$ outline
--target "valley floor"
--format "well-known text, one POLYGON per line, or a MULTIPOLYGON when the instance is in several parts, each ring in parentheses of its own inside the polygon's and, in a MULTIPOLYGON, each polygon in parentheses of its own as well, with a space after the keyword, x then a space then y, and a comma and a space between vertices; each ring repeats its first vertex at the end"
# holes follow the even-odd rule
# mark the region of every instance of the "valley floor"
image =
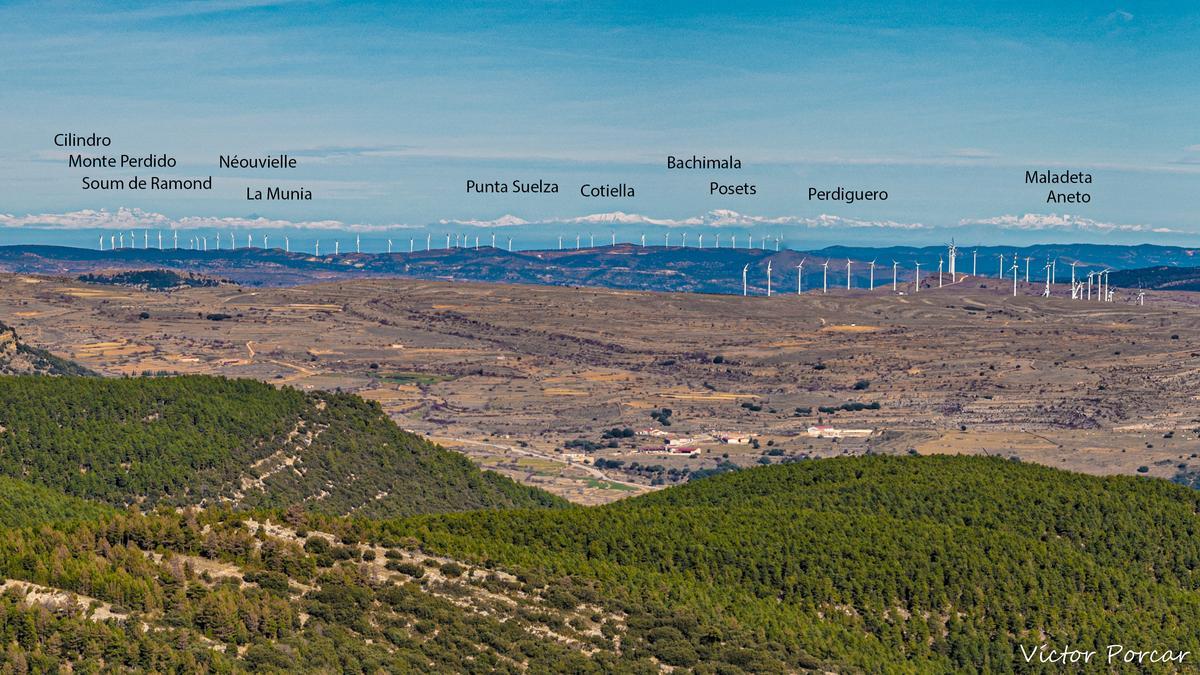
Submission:
POLYGON ((868 453, 967 453, 1001 455, 1089 473, 1172 476, 1200 467, 1200 312, 1188 294, 1149 293, 1146 306, 1009 296, 992 281, 972 279, 906 296, 861 292, 750 297, 392 280, 358 281, 278 289, 202 288, 156 293, 43 277, 0 275, 0 319, 14 326, 26 340, 109 375, 164 371, 245 377, 307 389, 343 389, 377 401, 400 425, 465 453, 482 465, 584 504, 605 502, 685 480, 692 472, 805 458, 868 453))

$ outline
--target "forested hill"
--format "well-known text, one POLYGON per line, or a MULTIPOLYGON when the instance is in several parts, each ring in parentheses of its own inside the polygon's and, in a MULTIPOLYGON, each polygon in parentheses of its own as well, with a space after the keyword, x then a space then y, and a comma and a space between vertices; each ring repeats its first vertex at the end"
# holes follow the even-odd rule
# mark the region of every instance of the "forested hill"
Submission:
POLYGON ((428 550, 488 565, 525 570, 544 579, 571 578, 578 585, 596 584, 612 607, 628 613, 631 633, 639 625, 651 655, 675 665, 721 662, 770 668, 921 672, 1035 671, 1048 666, 1026 665, 1019 650, 1044 643, 1100 650, 1112 642, 1200 653, 1200 518, 1197 492, 1154 479, 1087 476, 992 458, 968 457, 859 457, 766 467, 726 474, 606 506, 555 511, 481 512, 358 524, 361 536, 383 540, 416 537, 428 550))
POLYGON ((33 374, 91 376, 96 374, 86 368, 69 360, 56 356, 45 350, 24 343, 14 329, 0 322, 0 374, 33 374))
POLYGON ((182 505, 227 503, 248 507, 286 507, 294 505, 325 513, 391 516, 481 508, 557 505, 561 500, 491 472, 482 472, 465 458, 401 430, 376 405, 355 396, 325 392, 306 394, 289 388, 279 389, 259 382, 202 376, 115 379, 23 377, 0 377, 0 474, 55 488, 71 495, 118 505, 182 505))

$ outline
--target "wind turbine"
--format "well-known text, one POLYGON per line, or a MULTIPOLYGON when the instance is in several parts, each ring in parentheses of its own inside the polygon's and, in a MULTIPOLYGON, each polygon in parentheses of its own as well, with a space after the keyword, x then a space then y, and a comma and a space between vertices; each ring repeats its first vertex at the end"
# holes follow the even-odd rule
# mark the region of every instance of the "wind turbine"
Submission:
POLYGON ((977 276, 977 266, 978 248, 973 251, 973 257, 972 276, 977 276))
POLYGON ((122 231, 120 234, 120 248, 124 249, 125 247, 124 238, 124 234, 122 231))
POLYGON ((414 253, 415 247, 415 237, 410 237, 410 241, 409 252, 410 255, 414 253))
POLYGON ((720 247, 720 240, 721 234, 716 232, 715 237, 715 247, 719 249, 720 247))
POLYGON ((851 290, 851 267, 852 261, 848 258, 846 263, 847 277, 847 290, 851 290))
POLYGON ((558 237, 558 250, 562 251, 563 247, 563 236, 560 234, 558 237))
POLYGON ((162 234, 161 230, 157 232, 158 242, 158 246, 159 250, 163 250, 162 238, 162 234))
POLYGON ((753 235, 750 233, 747 234, 748 240, 748 244, 747 248, 749 249, 753 249, 753 235))
POLYGON ((116 247, 116 236, 112 234, 110 234, 110 250, 114 250, 116 247))
POLYGON ((589 248, 595 248, 594 237, 594 233, 589 233, 590 241, 589 248))
POLYGON ((743 290, 743 296, 748 296, 748 283, 747 278, 749 265, 748 263, 744 265, 742 272, 743 290))
POLYGON ((939 256, 938 273, 938 287, 941 288, 943 287, 943 276, 944 258, 941 256, 939 256))
POLYGON ((610 232, 611 236, 611 246, 615 247, 616 243, 615 230, 610 232))
POLYGON ((893 292, 896 292, 898 289, 897 283, 898 275, 898 261, 893 260, 893 292))
POLYGON ((684 232, 682 235, 682 247, 686 248, 687 246, 687 241, 688 233, 684 232))
POLYGON ((914 293, 919 293, 920 283, 920 267, 921 263, 918 261, 914 261, 915 268, 916 270, 915 274, 915 278, 914 293))
POLYGON ((389 255, 392 254, 393 250, 393 240, 389 238, 388 240, 387 238, 387 252, 389 255))
MULTIPOLYGON (((1024 257, 1025 263, 1025 282, 1030 284, 1030 262, 1032 258, 1028 256, 1024 257)), ((1048 272, 1048 266, 1047 269, 1048 272)))
POLYGON ((827 293, 828 283, 828 268, 830 261, 828 258, 823 264, 823 293, 827 293))
POLYGON ((251 248, 253 247, 252 242, 252 233, 247 233, 247 248, 251 248))
MULTIPOLYGON (((208 243, 207 237, 202 237, 203 243, 203 248, 204 252, 207 252, 207 241, 208 243)), ((219 247, 219 237, 217 243, 219 247)))
POLYGON ((581 235, 577 233, 576 238, 576 243, 575 250, 579 250, 581 247, 581 235))
POLYGON ((99 250, 101 251, 105 250, 103 248, 103 235, 99 235, 99 250))
POLYGON ((770 260, 768 260, 766 272, 767 272, 767 296, 771 298, 772 290, 772 264, 770 260))
POLYGON ((267 234, 264 234, 263 237, 263 246, 262 244, 263 249, 268 249, 268 246, 269 238, 267 234))
POLYGON ((645 242, 646 236, 643 232, 640 236, 640 244, 641 248, 645 248, 645 242))
POLYGON ((429 251, 431 248, 431 237, 432 237, 431 233, 427 233, 426 251, 429 251))
POLYGON ((1004 264, 1004 253, 998 254, 999 260, 999 274, 998 278, 1003 280, 1004 264))
POLYGON ((1047 263, 1045 271, 1046 271, 1046 282, 1043 297, 1049 298, 1051 294, 1051 267, 1050 263, 1047 263))
POLYGON ((803 290, 803 268, 807 258, 803 258, 797 266, 798 272, 798 278, 797 293, 798 295, 802 294, 803 290))
POLYGON ((320 243, 319 239, 315 241, 314 254, 316 257, 320 257, 320 243))
POLYGON ((507 248, 508 252, 512 252, 512 237, 510 236, 508 237, 507 238, 507 248))
POLYGON ((876 260, 872 260, 869 264, 870 275, 869 278, 869 290, 873 292, 874 284, 874 272, 876 265, 876 260))
POLYGON ((478 251, 479 245, 479 237, 477 234, 474 239, 474 249, 478 251))
POLYGON ((148 249, 148 230, 144 230, 144 234, 143 241, 144 242, 143 249, 148 249))
POLYGON ((953 238, 948 247, 949 272, 951 279, 951 283, 956 283, 957 280, 956 275, 956 263, 958 251, 953 238))
POLYGON ((177 230, 173 230, 173 237, 174 243, 173 247, 178 250, 178 232, 177 230))
POLYGON ((1016 256, 1014 252, 1012 268, 1013 280, 1013 296, 1016 297, 1017 295, 1018 273, 1019 265, 1016 256))
POLYGON ((340 240, 335 240, 335 256, 340 255, 340 240))
POLYGON ((290 253, 290 239, 286 234, 284 238, 285 240, 285 251, 286 253, 290 253))
MULTIPOLYGON (((1070 263, 1071 273, 1071 285, 1073 289, 1076 284, 1076 267, 1079 261, 1074 261, 1070 263)), ((1075 294, 1073 291, 1072 299, 1075 299, 1075 294)))
POLYGON ((702 233, 700 234, 699 235, 699 242, 698 247, 703 250, 704 234, 702 233))
POLYGON ((669 231, 664 234, 664 247, 669 247, 669 239, 670 233, 669 231))
POLYGON ((496 248, 496 233, 493 231, 491 234, 491 246, 492 248, 496 248))
POLYGON ((1138 296, 1138 302, 1139 306, 1144 306, 1144 302, 1145 292, 1143 291, 1139 291, 1138 296))
POLYGON ((732 234, 731 237, 731 249, 736 249, 736 234, 732 234))

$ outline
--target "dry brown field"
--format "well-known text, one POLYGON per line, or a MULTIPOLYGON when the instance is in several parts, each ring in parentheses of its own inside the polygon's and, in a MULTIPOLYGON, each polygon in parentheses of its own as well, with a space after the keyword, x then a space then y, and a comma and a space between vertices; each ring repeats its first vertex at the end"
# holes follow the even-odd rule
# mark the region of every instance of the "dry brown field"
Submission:
POLYGON ((1169 478, 1182 468, 1200 467, 1200 310, 1190 293, 1148 293, 1146 306, 1137 306, 1126 293, 1115 303, 1081 302, 1062 297, 1040 298, 1032 286, 1015 298, 998 285, 977 279, 905 296, 880 291, 749 297, 395 280, 368 280, 286 288, 209 288, 157 293, 52 278, 3 275, 0 279, 0 320, 15 326, 24 339, 111 376, 150 372, 203 373, 252 378, 302 388, 340 388, 377 401, 400 425, 465 453, 485 466, 583 503, 608 501, 686 478, 685 470, 711 469, 726 460, 741 465, 857 453, 984 453, 1092 473, 1138 473, 1169 478), (662 442, 659 436, 636 436, 590 452, 564 448, 571 440, 607 445, 601 434, 610 428, 657 429, 700 451, 693 457, 643 451, 662 442), (811 425, 871 430, 867 437, 835 439, 809 437, 811 425), (713 432, 753 436, 756 445, 720 444, 713 432), (650 416, 664 407, 672 411, 668 428, 650 416), (597 458, 625 462, 620 469, 596 469, 597 458), (842 404, 867 404, 867 410, 841 410, 842 404), (626 471, 634 462, 655 472, 626 471))

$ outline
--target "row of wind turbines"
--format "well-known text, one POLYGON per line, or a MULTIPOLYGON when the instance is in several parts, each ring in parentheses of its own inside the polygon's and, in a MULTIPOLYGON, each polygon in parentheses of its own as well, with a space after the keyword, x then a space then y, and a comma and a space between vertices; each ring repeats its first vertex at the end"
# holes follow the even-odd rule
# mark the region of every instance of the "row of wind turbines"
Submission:
MULTIPOLYGON (((99 235, 98 246, 100 251, 130 248, 137 248, 137 237, 134 231, 128 231, 128 241, 124 231, 108 235, 108 249, 105 248, 106 236, 99 235)), ((186 249, 208 251, 210 240, 214 250, 221 250, 225 234, 216 231, 211 238, 197 233, 185 241, 186 249)), ((446 233, 444 250, 455 248, 479 248, 483 239, 478 235, 472 235, 464 233, 446 233)), ((758 239, 761 249, 780 251, 783 241, 783 237, 762 235, 758 239)), ((706 248, 721 248, 722 233, 716 233, 709 239, 710 245, 706 248)), ((234 232, 228 232, 228 250, 236 249, 238 240, 234 232)), ((408 253, 419 251, 417 237, 409 237, 408 253)), ((433 233, 426 233, 424 251, 433 250, 433 233)), ((738 234, 732 234, 727 238, 728 248, 738 248, 738 234)), ((151 249, 149 230, 143 230, 142 248, 151 249)), ((179 249, 179 230, 171 230, 172 248, 179 249)), ((755 236, 747 233, 744 240, 746 249, 754 249, 755 236)), ((559 234, 557 250, 569 250, 565 236, 559 234)), ((574 250, 583 250, 583 234, 576 234, 574 250)), ((587 233, 589 248, 596 248, 596 233, 587 233)), ((696 248, 705 248, 705 234, 701 233, 696 240, 696 248)), ((254 248, 253 234, 247 232, 245 248, 254 248)), ((157 233, 157 248, 164 249, 163 233, 160 229, 157 233)), ((263 234, 261 238, 261 248, 269 249, 269 235, 263 234)), ((355 236, 355 253, 361 253, 361 236, 355 236)), ((671 247, 671 231, 664 234, 664 247, 671 247)), ((688 248, 688 233, 683 232, 680 247, 688 248)), ((285 252, 291 252, 289 236, 283 236, 285 252)), ((387 253, 393 253, 395 249, 393 239, 387 240, 387 253)), ((497 247, 497 234, 493 231, 490 236, 492 249, 497 247)), ((508 236, 505 250, 513 251, 513 238, 508 236)), ((614 230, 610 234, 610 245, 617 246, 616 234, 614 230)), ((334 254, 340 254, 340 240, 334 240, 334 254)), ((640 235, 640 246, 645 249, 647 238, 645 233, 640 235)), ((313 254, 320 255, 320 239, 315 242, 313 254)))
MULTIPOLYGON (((1115 290, 1109 286, 1109 269, 1089 271, 1084 278, 1077 278, 1078 261, 1070 263, 1071 272, 1070 285, 1072 299, 1114 302, 1115 290)), ((947 255, 938 257, 937 288, 943 288, 947 272, 951 284, 958 283, 969 276, 958 272, 959 249, 953 242, 948 245, 947 255)), ((1020 259, 1015 252, 1010 258, 999 252, 997 277, 1003 281, 1006 269, 1011 271, 1014 298, 1018 293, 1020 259), (1011 260, 1011 266, 1006 268, 1005 260, 1011 260)), ((108 250, 137 248, 137 235, 132 231, 123 232, 108 234, 108 250)), ((1056 282, 1057 258, 1047 258, 1045 265, 1045 285, 1042 296, 1050 297, 1056 282)), ((471 247, 470 235, 446 233, 445 250, 471 247)), ((238 249, 235 232, 214 232, 212 238, 213 250, 221 250, 224 236, 228 237, 228 250, 238 249)), ((189 250, 209 251, 210 238, 196 232, 185 241, 189 250)), ((775 251, 780 251, 782 237, 760 236, 759 241, 763 251, 773 243, 775 251)), ((916 260, 912 263, 915 270, 913 293, 920 293, 922 261, 916 260)), ((767 295, 773 295, 773 262, 768 259, 766 267, 767 295)), ((829 258, 822 265, 822 293, 829 293, 829 258)), ((892 292, 899 292, 899 261, 892 260, 892 292)), ((875 291, 876 259, 868 263, 869 271, 868 291, 875 291)), ((807 257, 797 265, 797 294, 803 293, 803 270, 807 257)), ((846 290, 853 290, 852 260, 846 259, 846 290)), ((749 295, 749 263, 742 270, 743 295, 749 295)), ((1024 281, 1031 284, 1031 257, 1025 256, 1024 281)), ((972 252, 972 277, 977 277, 979 253, 977 249, 972 252)), ((179 229, 171 231, 171 247, 180 250, 179 229)), ((150 231, 145 229, 142 234, 142 249, 150 249, 150 231)), ((432 251, 433 233, 426 233, 424 251, 432 251)), ((720 248, 722 233, 715 233, 710 248, 720 248)), ((417 252, 417 239, 409 237, 408 253, 417 252)), ((290 237, 283 234, 283 251, 291 253, 290 237)), ((158 250, 164 249, 163 231, 159 230, 156 237, 158 250)), ((247 232, 245 248, 254 248, 254 235, 247 232)), ((261 237, 261 249, 269 249, 269 235, 264 233, 261 237)), ((730 248, 737 248, 737 235, 732 233, 727 240, 730 248)), ((355 235, 354 252, 361 253, 361 235, 355 235)), ((321 240, 314 242, 313 255, 321 256, 321 240)), ((575 249, 582 249, 583 234, 576 234, 575 249)), ((705 249, 705 234, 699 234, 697 248, 705 249)), ((746 248, 753 249, 753 234, 746 234, 746 248)), ((394 253, 394 242, 390 237, 387 241, 387 254, 394 253)), ((671 232, 664 234, 664 247, 671 245, 671 232)), ((340 255, 340 240, 335 239, 333 254, 340 255)), ((105 250, 105 235, 100 235, 98 244, 101 251, 105 250)), ((497 247, 497 233, 491 232, 491 248, 497 247)), ((688 235, 685 231, 681 239, 681 247, 688 247, 688 235)), ((595 249, 595 233, 589 233, 589 246, 595 249)), ((564 250, 564 236, 558 235, 558 250, 564 250)), ((475 235, 472 247, 479 249, 481 242, 480 237, 475 235)), ((611 246, 617 246, 616 234, 614 230, 610 235, 611 246)), ((507 237, 507 251, 513 251, 513 238, 507 237)), ((646 234, 640 236, 640 246, 646 248, 646 234)), ((1144 292, 1138 292, 1138 304, 1144 304, 1144 292)))
MULTIPOLYGON (((1070 285, 1071 299, 1092 301, 1094 287, 1096 300, 1103 302, 1114 302, 1116 290, 1109 285, 1110 269, 1089 271, 1084 279, 1077 278, 1077 266, 1081 264, 1075 260, 1069 264, 1071 271, 1070 285)), ((962 282, 969 275, 957 273, 958 248, 952 243, 948 246, 949 274, 951 284, 962 282)), ((1045 266, 1045 286, 1041 297, 1051 297, 1055 282, 1057 259, 1047 259, 1045 266)), ((1011 276, 1013 283, 1013 296, 1017 297, 1020 267, 1016 253, 1012 255, 1011 276)), ((804 294, 804 267, 808 259, 804 257, 797 265, 797 295, 804 294)), ((937 287, 944 288, 946 270, 946 257, 938 256, 937 287)), ((822 293, 829 293, 829 268, 833 259, 826 259, 822 264, 822 293)), ((773 262, 768 260, 766 266, 766 294, 769 298, 773 293, 773 262)), ((894 294, 899 292, 899 262, 893 259, 891 287, 894 294)), ((913 293, 919 293, 921 286, 921 261, 917 260, 913 263, 915 270, 913 293)), ((875 291, 875 271, 878 260, 868 262, 869 272, 868 291, 875 291)), ((743 297, 749 295, 749 273, 751 265, 747 263, 742 270, 743 297)), ((852 259, 846 259, 846 290, 853 290, 852 259)), ((1005 256, 1002 252, 998 257, 998 278, 1003 280, 1005 276, 1005 256)), ((1025 257, 1024 279, 1026 284, 1031 283, 1030 264, 1032 257, 1025 257)), ((972 253, 972 277, 978 276, 978 250, 972 253)), ((1145 291, 1139 291, 1137 297, 1138 305, 1145 305, 1145 291)))

